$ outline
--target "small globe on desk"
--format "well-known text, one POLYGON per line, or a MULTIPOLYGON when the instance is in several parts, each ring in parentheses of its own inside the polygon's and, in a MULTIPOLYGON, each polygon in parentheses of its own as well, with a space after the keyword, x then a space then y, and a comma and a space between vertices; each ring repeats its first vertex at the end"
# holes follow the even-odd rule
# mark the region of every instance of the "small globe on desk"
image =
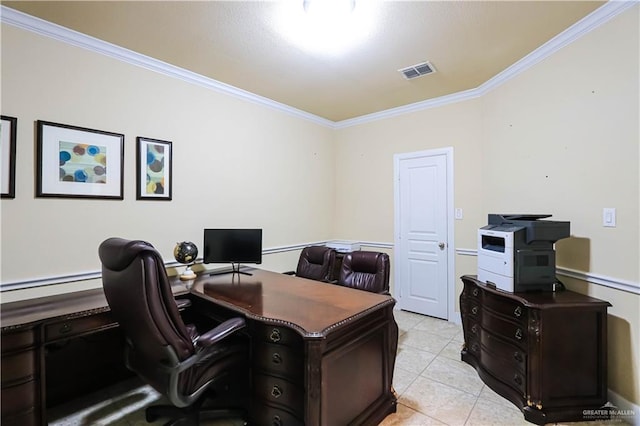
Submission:
POLYGON ((188 241, 184 241, 176 244, 174 251, 174 258, 179 262, 188 265, 184 271, 180 276, 180 280, 188 280, 195 279, 196 275, 191 269, 191 267, 197 258, 198 252, 197 246, 193 243, 188 241))

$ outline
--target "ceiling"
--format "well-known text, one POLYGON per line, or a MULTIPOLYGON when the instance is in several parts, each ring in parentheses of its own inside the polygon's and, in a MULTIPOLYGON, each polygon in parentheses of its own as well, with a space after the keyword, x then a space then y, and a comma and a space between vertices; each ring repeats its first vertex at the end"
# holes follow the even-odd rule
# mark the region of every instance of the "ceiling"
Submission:
MULTIPOLYGON (((390 1, 358 0, 349 20, 370 18, 372 24, 366 39, 357 45, 349 47, 346 35, 340 35, 339 44, 345 50, 335 53, 326 48, 319 51, 309 51, 296 45, 303 36, 285 37, 280 32, 291 24, 284 20, 286 14, 295 15, 294 23, 302 24, 303 30, 310 26, 302 9, 302 0, 270 1, 2 1, 3 5, 97 38, 332 121, 340 121, 476 88, 530 53, 605 3, 601 1, 390 1), (437 72, 407 81, 398 70, 428 60, 437 72)), ((331 24, 329 34, 338 35, 338 24, 331 24)), ((350 21, 347 26, 351 29, 356 25, 350 21)))

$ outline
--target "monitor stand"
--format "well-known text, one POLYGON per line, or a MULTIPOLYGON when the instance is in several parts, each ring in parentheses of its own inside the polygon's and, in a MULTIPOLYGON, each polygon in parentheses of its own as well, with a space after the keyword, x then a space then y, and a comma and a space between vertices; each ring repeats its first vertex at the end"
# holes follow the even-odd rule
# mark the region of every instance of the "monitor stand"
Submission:
POLYGON ((239 263, 237 264, 232 263, 232 273, 235 274, 239 274, 244 275, 251 276, 254 274, 245 271, 241 271, 240 269, 241 265, 239 263))
POLYGON ((232 267, 231 270, 226 269, 228 270, 215 271, 207 274, 207 275, 212 276, 228 274, 237 274, 251 276, 254 274, 245 271, 241 271, 240 269, 241 265, 239 264, 231 263, 232 267))

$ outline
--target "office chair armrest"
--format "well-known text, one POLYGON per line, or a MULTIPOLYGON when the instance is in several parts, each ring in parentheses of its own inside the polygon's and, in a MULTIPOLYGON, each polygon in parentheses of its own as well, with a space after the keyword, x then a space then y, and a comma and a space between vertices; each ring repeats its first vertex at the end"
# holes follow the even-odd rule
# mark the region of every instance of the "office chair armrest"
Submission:
POLYGON ((228 320, 205 333, 199 336, 196 342, 198 346, 205 348, 225 338, 231 334, 245 327, 246 323, 244 318, 236 317, 228 320))

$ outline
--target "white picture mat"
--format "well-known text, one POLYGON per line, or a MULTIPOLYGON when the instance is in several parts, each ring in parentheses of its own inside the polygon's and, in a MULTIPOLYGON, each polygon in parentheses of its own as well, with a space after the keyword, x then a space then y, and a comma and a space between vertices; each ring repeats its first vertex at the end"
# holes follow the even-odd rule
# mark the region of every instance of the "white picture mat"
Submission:
POLYGON ((1 183, 0 185, 1 193, 6 194, 9 192, 10 180, 10 167, 11 129, 11 121, 2 119, 0 125, 0 177, 1 183))
POLYGON ((172 146, 170 143, 160 143, 156 141, 148 140, 141 138, 139 146, 140 151, 139 156, 142 162, 140 170, 141 175, 139 181, 140 187, 138 192, 146 198, 166 198, 171 192, 171 178, 170 174, 171 170, 172 146), (164 155, 163 159, 164 163, 163 172, 165 185, 163 194, 151 194, 146 192, 146 188, 147 184, 146 179, 146 170, 147 166, 146 162, 148 145, 161 145, 164 149, 164 155))
POLYGON ((121 177, 123 148, 121 136, 116 136, 75 129, 71 129, 43 124, 42 128, 41 165, 41 193, 46 194, 73 195, 117 197, 121 196, 121 177), (106 183, 98 184, 79 182, 60 181, 59 176, 60 141, 100 146, 104 146, 106 150, 106 183))

